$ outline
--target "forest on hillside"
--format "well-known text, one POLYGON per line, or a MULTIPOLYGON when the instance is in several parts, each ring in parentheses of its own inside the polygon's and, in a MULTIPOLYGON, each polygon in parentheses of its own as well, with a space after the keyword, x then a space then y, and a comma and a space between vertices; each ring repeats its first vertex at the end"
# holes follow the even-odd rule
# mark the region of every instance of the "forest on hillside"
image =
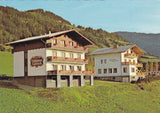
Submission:
POLYGON ((101 29, 96 29, 96 30, 90 27, 85 28, 85 27, 79 25, 77 26, 73 25, 68 21, 57 15, 53 13, 48 11, 44 11, 43 9, 39 9, 24 11, 19 11, 16 9, 10 7, 6 7, 0 6, 0 32, 0 44, 5 44, 5 43, 21 39, 33 36, 42 35, 49 32, 49 31, 53 32, 51 33, 61 31, 72 29, 75 29, 81 33, 92 41, 99 47, 112 47, 115 45, 127 45, 131 44, 131 43, 119 35, 114 33, 110 33, 101 29))

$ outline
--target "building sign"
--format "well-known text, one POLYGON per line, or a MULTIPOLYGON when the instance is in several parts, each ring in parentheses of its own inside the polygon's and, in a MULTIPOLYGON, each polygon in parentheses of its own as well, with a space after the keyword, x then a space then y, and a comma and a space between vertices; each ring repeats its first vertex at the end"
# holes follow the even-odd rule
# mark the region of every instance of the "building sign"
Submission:
POLYGON ((115 59, 110 59, 111 62, 117 62, 119 60, 115 59))
POLYGON ((31 61, 31 66, 34 67, 35 66, 36 67, 44 65, 43 64, 43 57, 41 56, 34 56, 36 57, 32 57, 30 61, 31 61))

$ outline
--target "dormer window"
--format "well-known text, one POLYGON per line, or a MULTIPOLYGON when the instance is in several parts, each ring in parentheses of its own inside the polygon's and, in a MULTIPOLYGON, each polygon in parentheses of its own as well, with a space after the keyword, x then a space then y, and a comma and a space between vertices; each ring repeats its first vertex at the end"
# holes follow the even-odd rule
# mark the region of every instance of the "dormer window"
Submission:
POLYGON ((70 47, 71 46, 74 46, 73 42, 69 42, 70 47))
POLYGON ((57 43, 57 39, 53 39, 53 44, 56 44, 57 43))
POLYGON ((65 46, 63 45, 65 45, 65 41, 63 40, 61 40, 61 45, 65 46))

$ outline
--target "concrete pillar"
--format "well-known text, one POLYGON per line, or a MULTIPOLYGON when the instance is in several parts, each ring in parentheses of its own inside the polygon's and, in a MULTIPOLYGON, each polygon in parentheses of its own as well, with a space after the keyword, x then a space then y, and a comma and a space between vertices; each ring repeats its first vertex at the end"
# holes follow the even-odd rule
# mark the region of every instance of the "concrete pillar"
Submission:
POLYGON ((61 75, 57 75, 57 88, 61 87, 61 75))
POLYGON ((84 75, 82 75, 80 76, 81 80, 81 86, 84 86, 84 75))
POLYGON ((90 84, 91 86, 94 85, 94 78, 92 74, 90 77, 90 84))
POLYGON ((69 87, 73 87, 73 75, 70 75, 69 78, 69 87))

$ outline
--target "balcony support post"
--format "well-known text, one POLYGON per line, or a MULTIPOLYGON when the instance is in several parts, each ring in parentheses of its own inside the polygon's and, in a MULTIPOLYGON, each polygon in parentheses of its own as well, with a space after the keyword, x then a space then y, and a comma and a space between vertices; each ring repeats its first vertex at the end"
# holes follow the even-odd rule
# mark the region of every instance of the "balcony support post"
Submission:
POLYGON ((57 75, 57 88, 60 88, 61 86, 61 75, 57 75))
POLYGON ((81 86, 84 86, 85 85, 84 76, 84 75, 79 76, 81 77, 81 86))
POLYGON ((69 75, 69 87, 73 87, 73 75, 69 75))
POLYGON ((90 77, 90 85, 93 86, 94 84, 94 78, 92 74, 90 77))

